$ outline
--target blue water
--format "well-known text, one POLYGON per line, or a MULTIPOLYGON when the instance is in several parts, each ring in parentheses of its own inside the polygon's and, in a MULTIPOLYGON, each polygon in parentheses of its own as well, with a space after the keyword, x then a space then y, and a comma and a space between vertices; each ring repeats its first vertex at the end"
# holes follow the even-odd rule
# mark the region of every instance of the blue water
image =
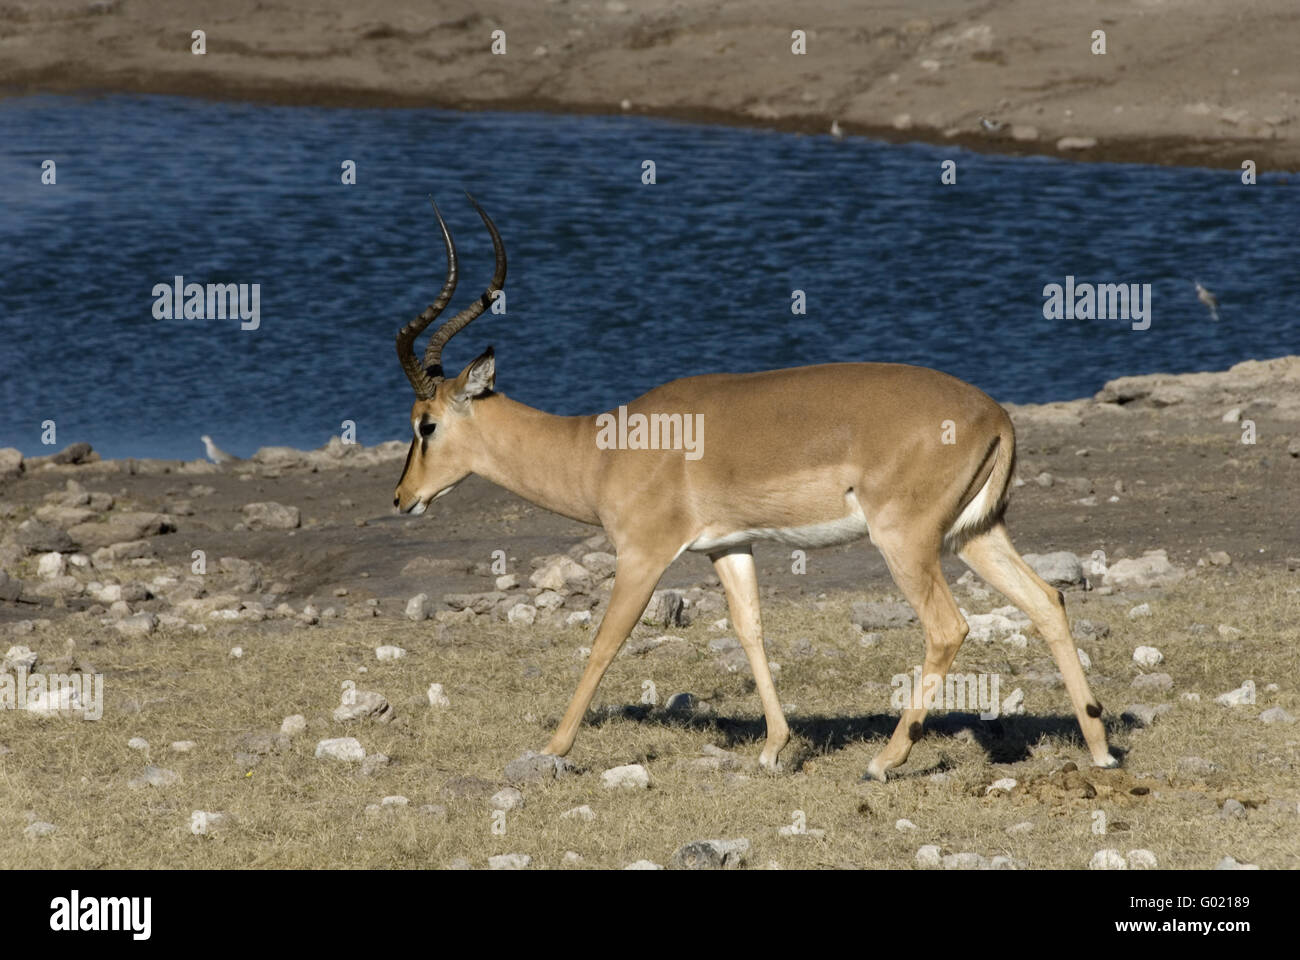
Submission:
POLYGON ((931 365, 969 380, 1003 401, 1030 402, 1090 395, 1110 377, 1144 372, 1210 369, 1300 350, 1300 275, 1297 253, 1300 195, 1293 180, 1267 175, 1245 188, 1236 173, 978 155, 955 149, 689 125, 640 118, 269 107, 162 97, 39 97, 0 100, 0 444, 40 455, 42 421, 56 421, 58 446, 85 439, 106 456, 198 457, 202 432, 240 456, 266 443, 316 447, 351 419, 363 444, 405 437, 411 392, 395 359, 393 334, 433 298, 443 278, 443 256, 427 196, 437 197, 457 239, 463 274, 454 310, 480 294, 492 272, 491 243, 460 191, 471 189, 500 227, 510 256, 507 316, 485 315, 450 344, 444 361, 457 369, 490 343, 496 345, 499 390, 559 414, 602 411, 676 376, 847 360, 885 360, 931 365), (261 328, 242 332, 238 320, 155 320, 153 287, 179 274, 193 282, 260 283, 261 328), (1140 332, 1123 320, 1044 320, 1043 286, 1078 281, 1152 284, 1152 325, 1140 332), (1218 324, 1195 298, 1193 278, 1216 291, 1223 305, 1218 324), (939 184, 944 159, 957 160, 958 185, 939 184), (339 183, 343 160, 357 162, 358 185, 339 183), (807 292, 807 316, 790 313, 794 289, 807 292), (57 185, 39 182, 44 159, 57 162, 57 185), (657 184, 640 182, 646 159, 656 162, 657 184))

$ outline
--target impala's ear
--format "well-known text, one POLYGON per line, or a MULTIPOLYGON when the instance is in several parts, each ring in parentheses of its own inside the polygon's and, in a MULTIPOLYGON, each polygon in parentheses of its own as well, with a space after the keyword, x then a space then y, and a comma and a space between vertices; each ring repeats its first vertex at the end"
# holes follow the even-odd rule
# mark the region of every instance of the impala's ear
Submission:
POLYGON ((495 376, 495 364, 493 347, 489 346, 485 352, 469 364, 456 379, 452 393, 452 399, 457 402, 480 397, 490 392, 494 386, 495 376))

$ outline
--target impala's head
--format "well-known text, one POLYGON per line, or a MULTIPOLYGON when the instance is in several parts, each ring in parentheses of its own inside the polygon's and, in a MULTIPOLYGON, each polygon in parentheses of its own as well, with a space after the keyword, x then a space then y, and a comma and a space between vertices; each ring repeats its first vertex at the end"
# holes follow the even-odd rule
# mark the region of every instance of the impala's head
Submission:
POLYGON ((415 357, 414 339, 439 315, 451 299, 457 280, 457 258, 451 235, 439 211, 434 206, 446 249, 448 269, 446 282, 436 300, 421 315, 400 330, 396 339, 398 357, 416 395, 410 418, 413 439, 394 497, 394 506, 404 513, 422 514, 432 500, 448 492, 471 472, 474 431, 474 402, 492 391, 495 371, 493 352, 491 347, 452 379, 446 379, 440 358, 447 341, 483 312, 490 304, 495 291, 502 289, 506 274, 506 257, 502 241, 489 216, 469 197, 492 237, 496 261, 491 286, 477 301, 435 329, 421 361, 415 357))

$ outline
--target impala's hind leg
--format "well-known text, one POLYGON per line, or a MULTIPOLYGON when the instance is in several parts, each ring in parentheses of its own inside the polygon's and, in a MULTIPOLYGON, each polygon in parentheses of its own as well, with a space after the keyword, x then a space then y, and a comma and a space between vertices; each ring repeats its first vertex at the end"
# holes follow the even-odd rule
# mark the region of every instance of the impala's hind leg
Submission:
POLYGON ((925 634, 925 651, 922 686, 912 691, 911 705, 903 710, 898 724, 887 746, 870 761, 865 779, 885 780, 887 770, 906 761, 914 740, 919 739, 927 711, 923 699, 924 689, 943 689, 943 681, 969 629, 942 575, 938 543, 919 545, 905 534, 891 535, 873 530, 873 539, 884 556, 894 580, 920 618, 925 634))
POLYGON ((1006 526, 1000 523, 966 543, 958 554, 971 568, 1028 615, 1045 639, 1061 672, 1087 745, 1096 766, 1111 767, 1118 765, 1107 746, 1105 731, 1100 718, 1101 706, 1092 695, 1083 672, 1065 612, 1063 595, 1040 578, 1019 555, 1012 544, 1006 526))
POLYGON ((767 740, 760 757, 760 766, 774 772, 779 769, 778 756, 789 740, 789 730, 771 676, 762 636, 757 578, 751 547, 746 546, 709 555, 726 593, 733 623, 752 670, 766 719, 767 740))

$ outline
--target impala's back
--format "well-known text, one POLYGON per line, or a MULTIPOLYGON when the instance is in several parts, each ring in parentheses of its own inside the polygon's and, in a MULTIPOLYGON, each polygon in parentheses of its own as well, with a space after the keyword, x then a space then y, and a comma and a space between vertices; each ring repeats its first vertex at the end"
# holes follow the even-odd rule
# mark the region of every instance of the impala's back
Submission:
MULTIPOLYGON (((747 374, 719 374, 680 379, 657 388, 619 409, 590 420, 598 449, 601 492, 635 513, 669 515, 692 529, 687 549, 708 551, 756 539, 770 539, 801 546, 823 546, 867 536, 870 527, 897 522, 903 515, 913 524, 921 507, 942 537, 989 481, 1001 453, 1008 467, 1014 447, 1014 431, 1006 412, 985 393, 945 373, 899 364, 842 363, 747 374)), ((1003 487, 988 492, 984 513, 1002 504, 1003 487)), ((1004 486, 1009 470, 997 472, 1004 486)))

